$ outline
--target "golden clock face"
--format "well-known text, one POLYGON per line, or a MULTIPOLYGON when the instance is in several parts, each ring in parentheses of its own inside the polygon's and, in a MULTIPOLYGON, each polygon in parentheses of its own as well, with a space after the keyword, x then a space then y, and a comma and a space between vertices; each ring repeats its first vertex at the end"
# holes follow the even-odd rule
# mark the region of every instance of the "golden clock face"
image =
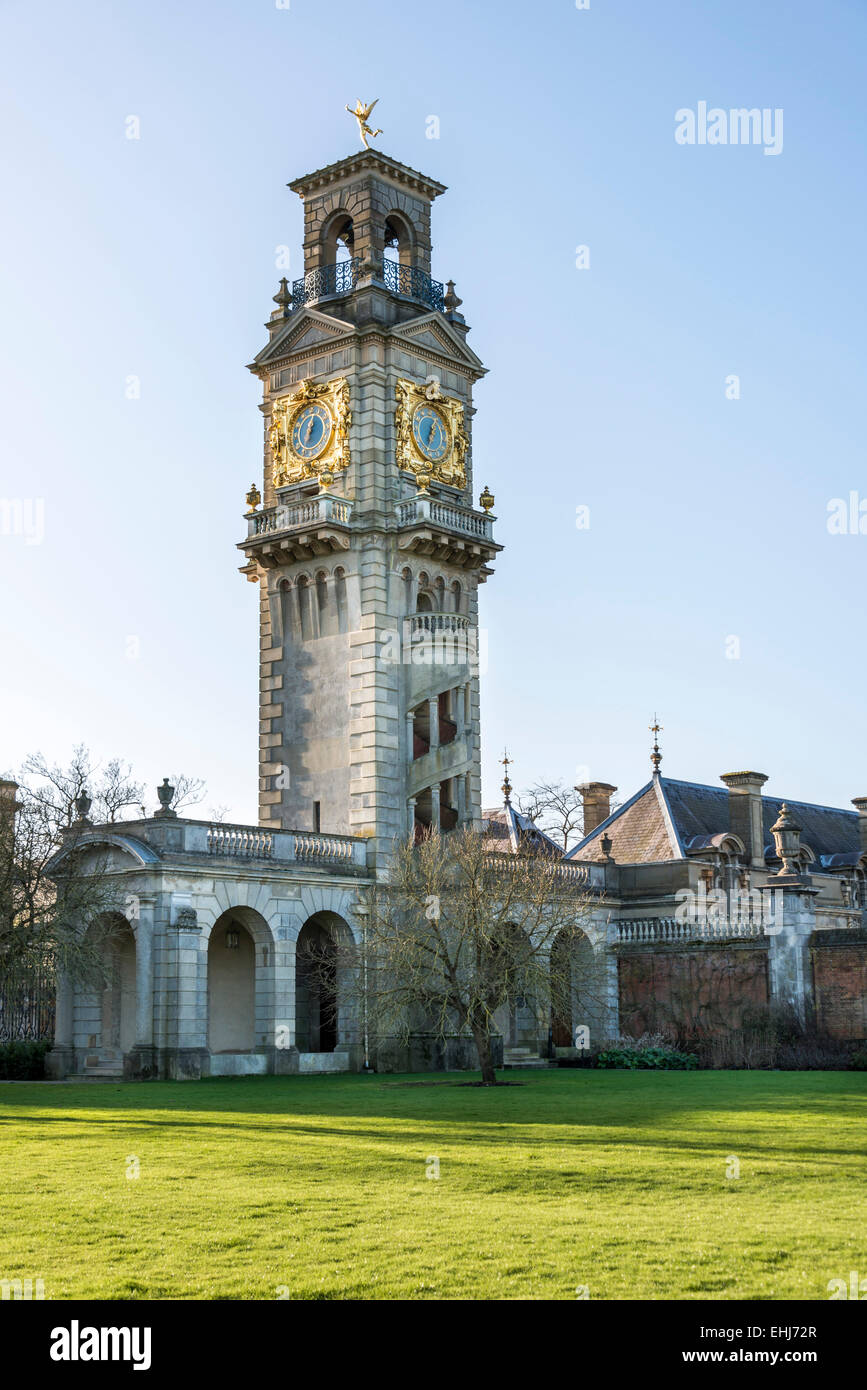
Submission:
POLYGON ((450 444, 448 427, 438 410, 428 404, 422 404, 415 409, 412 420, 412 435, 416 447, 424 458, 431 462, 440 462, 449 451, 450 444))
POLYGON ((333 419, 330 411, 326 405, 320 402, 313 402, 302 407, 293 420, 291 434, 291 447, 297 457, 306 460, 317 459, 329 446, 334 428, 333 419))

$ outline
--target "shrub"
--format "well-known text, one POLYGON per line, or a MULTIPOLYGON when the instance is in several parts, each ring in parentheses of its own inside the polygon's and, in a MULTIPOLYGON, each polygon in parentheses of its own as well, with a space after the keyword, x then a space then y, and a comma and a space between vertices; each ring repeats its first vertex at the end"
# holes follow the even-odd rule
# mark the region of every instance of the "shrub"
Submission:
POLYGON ((867 1051, 863 1050, 859 1050, 852 1053, 849 1060, 849 1065, 851 1069, 858 1070, 867 1070, 867 1051))
POLYGON ((0 1044, 0 1080, 38 1080, 45 1078, 44 1062, 51 1045, 48 1041, 17 1040, 0 1044))
POLYGON ((596 1062, 597 1067, 605 1069, 646 1069, 669 1070, 692 1070, 698 1067, 698 1057, 693 1053, 685 1053, 670 1047, 662 1046, 644 1047, 618 1044, 601 1051, 596 1062))

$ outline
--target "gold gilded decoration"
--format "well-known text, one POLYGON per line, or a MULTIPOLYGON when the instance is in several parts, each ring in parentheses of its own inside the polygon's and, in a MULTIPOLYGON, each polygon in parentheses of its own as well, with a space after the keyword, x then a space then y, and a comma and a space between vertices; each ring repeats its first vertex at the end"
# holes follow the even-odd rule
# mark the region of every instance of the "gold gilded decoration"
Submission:
POLYGON ((348 467, 350 461, 349 442, 349 428, 351 421, 349 382, 344 378, 324 383, 304 380, 293 395, 279 398, 273 403, 268 438, 273 464, 273 484, 277 488, 310 478, 320 478, 324 474, 334 474, 348 467))
POLYGON ((479 503, 487 515, 490 512, 495 504, 495 500, 494 496, 486 485, 479 498, 479 503))
MULTIPOLYGON (((431 381, 423 386, 407 379, 398 379, 396 386, 397 406, 395 416, 396 446, 396 461, 399 470, 413 472, 419 481, 426 475, 425 486, 431 479, 462 489, 466 486, 466 456, 469 446, 469 439, 464 424, 464 407, 461 401, 442 395, 437 386, 435 394, 431 393, 431 381), (444 440, 425 455, 419 441, 419 432, 413 428, 418 407, 426 407, 426 415, 436 414, 441 424, 444 440)), ((439 441, 439 433, 433 420, 435 435, 439 441)))
POLYGON ((258 507, 261 501, 261 495, 254 481, 246 496, 246 501, 249 511, 255 511, 258 507))
POLYGON ((358 98, 355 109, 345 106, 346 111, 356 118, 360 137, 364 148, 369 149, 368 137, 375 138, 383 133, 382 129, 373 130, 369 123, 370 116, 379 99, 375 100, 367 106, 358 98))

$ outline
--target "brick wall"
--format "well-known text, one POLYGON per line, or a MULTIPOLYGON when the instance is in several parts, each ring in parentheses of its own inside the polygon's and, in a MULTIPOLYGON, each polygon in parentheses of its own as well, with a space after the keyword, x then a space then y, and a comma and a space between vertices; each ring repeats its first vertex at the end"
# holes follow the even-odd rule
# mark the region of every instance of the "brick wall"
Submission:
POLYGON ((811 950, 817 1025, 820 1032, 837 1039, 867 1039, 867 939, 851 944, 831 944, 813 945, 811 950))
POLYGON ((764 950, 730 948, 687 951, 632 952, 620 954, 618 965, 621 1033, 632 1036, 674 1028, 694 1033, 713 1033, 740 1026, 745 1008, 766 1004, 769 998, 767 954, 764 950))

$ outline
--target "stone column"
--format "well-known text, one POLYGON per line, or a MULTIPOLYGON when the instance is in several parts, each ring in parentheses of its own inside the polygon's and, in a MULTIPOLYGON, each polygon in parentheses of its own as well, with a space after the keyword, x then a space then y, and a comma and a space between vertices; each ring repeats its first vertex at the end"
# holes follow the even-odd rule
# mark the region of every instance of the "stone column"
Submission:
POLYGON ((415 816, 417 800, 414 796, 408 799, 407 808, 407 831, 408 835, 412 836, 415 828, 415 816))
POLYGON ((408 710, 406 716, 406 739, 407 747, 406 760, 409 765, 414 761, 414 711, 408 710))
POLYGON ((441 784, 435 783, 430 787, 431 795, 431 829, 439 830, 440 826, 440 812, 441 790, 441 784))
POLYGON ((464 824, 466 813, 466 795, 465 797, 466 786, 465 775, 460 775, 455 778, 456 796, 456 807, 458 814, 458 825, 464 824))
POLYGON ((131 894, 129 911, 135 936, 136 962, 136 1025, 134 1046, 124 1059, 124 1075, 126 1079, 149 1079, 156 1074, 154 1042, 154 988, 153 949, 155 894, 131 894))
POLYGON ((439 746, 439 705, 438 696, 433 696, 428 699, 429 712, 429 740, 431 752, 439 746))
POLYGON ((197 1079, 209 1073, 209 1056, 207 1040, 206 964, 203 960, 206 944, 202 938, 195 909, 188 907, 175 908, 175 918, 170 932, 174 940, 174 1024, 175 1046, 169 1049, 168 1069, 171 1079, 197 1079))
POLYGON ((792 1008, 802 1023, 807 1023, 813 1015, 814 1004, 809 955, 809 939, 815 927, 815 900, 819 892, 811 887, 811 880, 800 872, 800 827, 785 803, 772 829, 777 856, 782 862, 782 869, 764 885, 765 929, 770 939, 769 961, 771 998, 774 1003, 792 1008))
POLYGON ((75 1055, 74 1048, 74 986, 68 975, 59 973, 55 988, 55 1027, 53 1047, 46 1057, 45 1066, 46 1075, 60 1080, 74 1070, 75 1055))
POLYGON ((812 1018, 814 1006, 812 978, 809 955, 809 939, 815 927, 815 899, 819 893, 805 884, 790 887, 780 886, 776 875, 763 889, 766 924, 765 929, 769 939, 769 969, 771 1002, 779 1006, 792 1008, 801 1022, 806 1024, 812 1018))

